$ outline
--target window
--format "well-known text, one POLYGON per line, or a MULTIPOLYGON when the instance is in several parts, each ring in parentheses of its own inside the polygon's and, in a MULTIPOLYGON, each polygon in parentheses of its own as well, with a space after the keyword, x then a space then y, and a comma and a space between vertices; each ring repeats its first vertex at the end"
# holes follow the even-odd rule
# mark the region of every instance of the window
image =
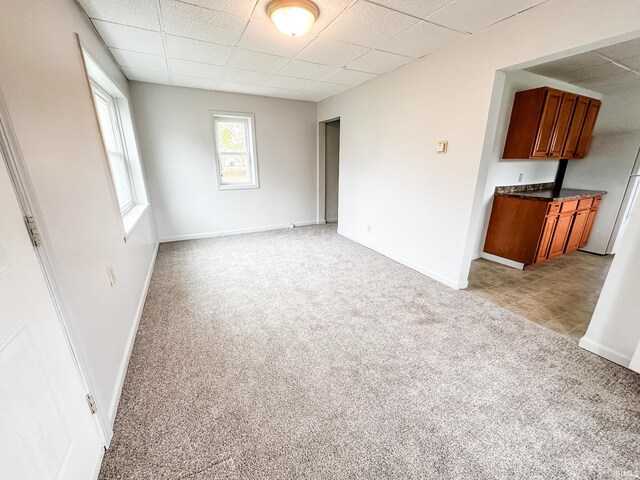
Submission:
POLYGON ((124 145, 124 141, 120 124, 116 101, 99 87, 92 82, 91 86, 93 93, 98 119, 108 158, 112 177, 121 214, 125 215, 136 204, 135 195, 129 163, 124 145))
POLYGON ((255 151, 254 128, 254 118, 252 114, 219 113, 214 111, 213 118, 215 149, 215 154, 218 172, 218 181, 219 189, 229 189, 258 188, 257 164, 255 151))
POLYGON ((90 87, 94 102, 99 127, 103 142, 114 192, 114 206, 120 214, 125 241, 142 217, 148 205, 146 189, 129 107, 127 99, 118 86, 105 73, 83 48, 82 52, 90 87))

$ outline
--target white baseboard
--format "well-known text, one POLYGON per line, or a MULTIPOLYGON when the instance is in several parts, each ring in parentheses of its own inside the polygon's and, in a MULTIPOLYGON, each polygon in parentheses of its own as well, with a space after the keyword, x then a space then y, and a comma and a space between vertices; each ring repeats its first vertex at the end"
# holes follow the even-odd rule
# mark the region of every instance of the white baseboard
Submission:
POLYGON ((584 336, 580 339, 579 345, 580 347, 615 363, 627 368, 629 367, 631 361, 630 357, 608 347, 606 347, 584 336))
MULTIPOLYGON (((114 423, 129 363, 135 340, 147 295, 151 280, 152 275, 156 260, 159 247, 159 243, 157 243, 152 257, 145 281, 141 297, 140 297, 134 323, 129 333, 127 343, 124 354, 121 360, 117 382, 117 388, 113 393, 108 412, 108 418, 112 425, 114 423)), ((109 432, 109 444, 113 433, 109 432)))
POLYGON ((484 252, 482 252, 480 256, 485 259, 510 267, 518 269, 523 271, 525 264, 508 259, 498 256, 484 252))
MULTIPOLYGON (((276 224, 278 225, 273 225, 247 228, 213 232, 209 232, 162 237, 158 238, 160 243, 164 243, 178 241, 192 240, 210 238, 260 232, 275 230, 286 229, 290 228, 290 224, 276 224)), ((309 221, 293 222, 293 226, 297 227, 320 224, 321 222, 314 220, 309 221)))
POLYGON ((376 247, 369 243, 345 233, 339 229, 338 229, 337 233, 346 238, 362 245, 395 261, 435 280, 456 290, 462 289, 467 287, 467 282, 463 282, 461 283, 445 277, 432 271, 422 268, 394 254, 387 252, 376 247))

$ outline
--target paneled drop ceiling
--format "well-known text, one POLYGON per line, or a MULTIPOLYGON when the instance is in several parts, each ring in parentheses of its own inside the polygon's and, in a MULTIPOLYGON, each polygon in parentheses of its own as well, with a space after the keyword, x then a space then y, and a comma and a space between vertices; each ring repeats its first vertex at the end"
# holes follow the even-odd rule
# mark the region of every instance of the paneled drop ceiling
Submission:
POLYGON ((309 34, 299 38, 286 37, 277 30, 266 15, 267 0, 78 0, 129 79, 146 82, 314 101, 318 101, 370 80, 542 3, 547 0, 314 0, 320 10, 320 16, 309 34))
POLYGON ((604 92, 615 90, 636 83, 640 86, 640 38, 600 49, 532 67, 526 70, 531 72, 553 78, 593 90, 604 92))

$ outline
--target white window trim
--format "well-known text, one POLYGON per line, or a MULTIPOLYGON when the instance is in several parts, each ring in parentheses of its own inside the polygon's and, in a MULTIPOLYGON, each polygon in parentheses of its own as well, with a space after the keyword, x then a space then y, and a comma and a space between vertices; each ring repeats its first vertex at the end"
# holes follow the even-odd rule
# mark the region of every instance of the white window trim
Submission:
MULTIPOLYGON (((92 88, 92 93, 99 95, 108 101, 113 110, 112 127, 116 135, 116 142, 121 143, 120 147, 122 148, 126 170, 126 179, 127 185, 131 193, 131 199, 121 208, 118 200, 118 207, 123 218, 138 204, 137 199, 138 197, 133 179, 133 175, 131 170, 130 159, 128 154, 120 117, 121 114, 119 110, 117 100, 113 97, 95 82, 90 80, 92 88)), ((111 161, 108 161, 112 182, 116 172, 112 171, 111 161)), ((120 155, 120 152, 109 152, 105 144, 105 150, 108 157, 113 154, 120 155)))
MULTIPOLYGON (((80 45, 89 91, 96 121, 105 154, 105 161, 115 210, 118 214, 125 242, 128 240, 148 209, 149 205, 142 165, 136 165, 137 174, 133 176, 131 160, 133 155, 138 163, 140 162, 135 135, 133 131, 124 132, 121 116, 120 105, 121 101, 129 103, 127 98, 118 86, 107 75, 84 48, 80 45), (124 152, 128 160, 126 163, 129 173, 134 202, 129 208, 121 211, 115 187, 108 154, 100 128, 97 110, 93 96, 92 84, 97 86, 111 97, 115 99, 116 117, 122 138, 124 152)), ((130 120, 126 119, 129 123, 129 130, 131 130, 130 120)))
POLYGON ((220 111, 211 111, 212 128, 213 130, 214 153, 216 168, 218 190, 235 190, 256 189, 260 188, 259 183, 259 169, 257 155, 257 147, 255 129, 255 118, 254 113, 220 111), (216 122, 216 117, 237 118, 247 120, 248 130, 249 149, 247 153, 251 166, 253 180, 249 183, 235 184, 227 184, 223 183, 221 178, 222 174, 220 158, 220 152, 218 152, 218 144, 216 122))

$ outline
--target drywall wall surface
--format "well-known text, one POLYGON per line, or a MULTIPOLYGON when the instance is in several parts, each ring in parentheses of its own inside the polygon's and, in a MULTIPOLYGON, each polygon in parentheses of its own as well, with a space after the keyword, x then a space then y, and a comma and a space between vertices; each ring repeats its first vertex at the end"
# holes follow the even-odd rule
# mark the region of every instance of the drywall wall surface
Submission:
POLYGON ((491 111, 498 115, 489 115, 487 130, 495 130, 492 141, 488 136, 485 142, 482 162, 488 169, 484 192, 481 202, 481 218, 478 222, 479 228, 475 243, 474 258, 478 258, 482 252, 490 217, 495 187, 509 185, 545 183, 554 181, 559 163, 558 160, 537 160, 503 159, 502 155, 509 125, 511 114, 516 92, 547 86, 574 93, 601 99, 601 94, 578 87, 574 85, 524 71, 519 70, 507 72, 496 72, 496 79, 497 89, 502 84, 502 95, 494 88, 495 93, 492 97, 491 111))
POLYGON ((110 413, 113 420, 137 318, 156 245, 155 229, 151 212, 147 211, 125 243, 117 206, 112 191, 111 180, 79 48, 76 33, 91 56, 122 90, 128 95, 127 82, 82 11, 72 0, 22 1, 2 2, 0 11, 0 85, 35 192, 49 241, 47 248, 53 259, 55 276, 62 295, 63 308, 88 371, 99 410, 110 413), (112 288, 107 275, 107 265, 113 265, 117 283, 112 288))
POLYGON ((614 258, 591 321, 585 335, 580 342, 580 346, 624 366, 629 366, 632 358, 640 345, 640 325, 638 313, 640 309, 640 298, 638 294, 640 282, 640 250, 638 246, 640 242, 640 209, 636 206, 631 213, 627 229, 620 243, 620 247, 614 258))
POLYGON ((143 83, 131 82, 134 110, 138 123, 140 146, 145 159, 150 192, 160 240, 165 241, 209 236, 316 222, 317 218, 316 107, 315 103, 143 83), (254 113, 255 119, 256 146, 260 188, 239 190, 218 190, 211 111, 254 113))
POLYGON ((550 0, 440 51, 369 82, 320 102, 317 113, 320 121, 341 117, 340 232, 349 237, 456 288, 466 287, 469 267, 475 248, 486 181, 487 168, 481 164, 496 70, 512 67, 519 69, 631 38, 639 32, 640 12, 636 2, 629 0, 616 2, 616 9, 606 3, 581 0, 550 0), (436 154, 436 143, 441 140, 449 140, 448 154, 436 154))
MULTIPOLYGON (((569 162, 565 178, 564 185, 569 188, 579 188, 599 190, 604 190, 608 192, 603 198, 588 244, 582 249, 590 252, 600 254, 611 253, 613 247, 618 215, 623 201, 629 180, 640 145, 640 130, 634 132, 616 133, 606 133, 599 132, 594 135, 588 155, 582 160, 569 162)), ((606 105, 606 97, 603 101, 603 106, 606 105)))
POLYGON ((338 189, 339 183, 339 160, 340 138, 340 121, 335 121, 326 124, 326 129, 325 133, 326 145, 325 153, 326 157, 325 172, 325 219, 329 222, 334 222, 338 220, 338 211, 339 193, 338 189))

